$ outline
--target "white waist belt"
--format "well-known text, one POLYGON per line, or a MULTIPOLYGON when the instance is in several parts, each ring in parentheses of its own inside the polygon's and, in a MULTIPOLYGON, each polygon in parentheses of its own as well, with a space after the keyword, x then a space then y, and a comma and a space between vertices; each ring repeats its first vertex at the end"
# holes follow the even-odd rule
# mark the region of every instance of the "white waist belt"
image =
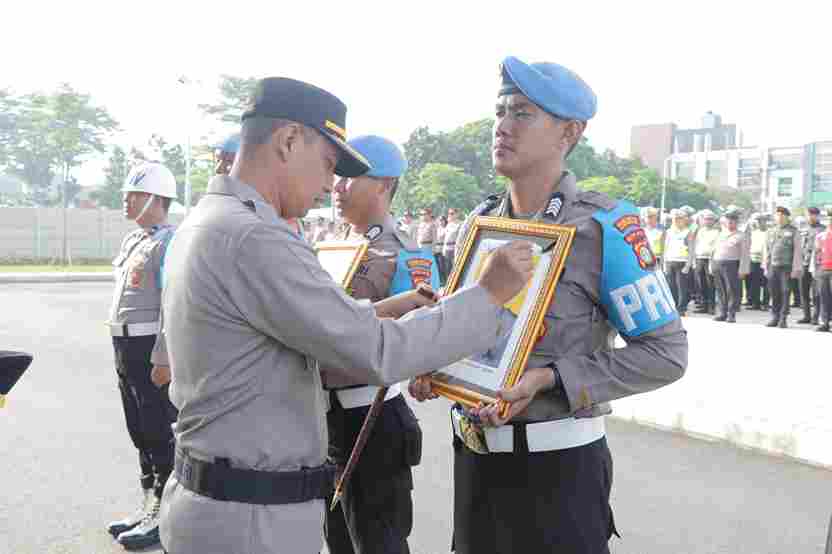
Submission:
MULTIPOLYGON (((381 387, 375 386, 365 386, 356 388, 344 389, 335 391, 339 401, 344 409, 350 409, 359 407, 370 406, 381 387)), ((385 402, 402 393, 398 383, 389 387, 387 394, 385 396, 385 402)))
POLYGON ((155 322, 128 324, 123 324, 107 323, 107 325, 110 329, 111 335, 115 337, 145 336, 158 334, 160 330, 160 321, 155 322))
MULTIPOLYGON (((552 451, 584 446, 605 436, 605 424, 604 417, 572 418, 527 424, 525 428, 529 452, 552 451)), ((486 444, 490 453, 509 453, 514 451, 514 430, 512 425, 508 424, 497 428, 487 427, 484 430, 486 444)), ((455 434, 464 441, 459 425, 460 414, 454 411, 451 415, 455 434)))

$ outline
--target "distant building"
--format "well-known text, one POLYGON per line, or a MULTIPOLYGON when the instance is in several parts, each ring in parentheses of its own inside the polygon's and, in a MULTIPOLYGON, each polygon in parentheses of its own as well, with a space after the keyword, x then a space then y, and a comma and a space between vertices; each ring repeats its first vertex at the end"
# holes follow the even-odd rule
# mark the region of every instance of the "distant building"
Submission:
POLYGON ((751 195, 755 208, 768 211, 781 203, 793 207, 832 204, 832 141, 817 142, 799 146, 781 147, 744 146, 736 125, 723 123, 721 116, 709 111, 702 118, 700 128, 680 129, 673 123, 634 126, 631 131, 631 156, 640 158, 646 166, 653 168, 662 176, 667 169, 669 178, 701 182, 713 187, 736 188, 751 195))

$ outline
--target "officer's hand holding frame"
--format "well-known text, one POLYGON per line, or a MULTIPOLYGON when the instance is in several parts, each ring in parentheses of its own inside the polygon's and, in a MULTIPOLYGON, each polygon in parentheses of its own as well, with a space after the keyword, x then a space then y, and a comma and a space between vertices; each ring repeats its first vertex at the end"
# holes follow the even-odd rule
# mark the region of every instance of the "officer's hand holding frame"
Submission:
MULTIPOLYGON (((500 402, 500 416, 508 416, 508 403, 500 400, 499 390, 509 389, 519 382, 534 346, 540 338, 545 315, 553 299, 556 285, 561 273, 575 233, 574 227, 491 217, 477 216, 466 236, 445 290, 447 295, 478 280, 489 258, 495 250, 508 243, 519 239, 534 243, 532 264, 534 268, 531 280, 525 288, 502 304, 503 329, 495 347, 487 352, 464 359, 434 373, 430 377, 431 390, 469 408, 500 402)), ((411 390, 424 398, 424 387, 415 382, 411 390)), ((514 268, 520 273, 520 264, 514 268)), ((555 328, 545 332, 558 332, 555 328)))

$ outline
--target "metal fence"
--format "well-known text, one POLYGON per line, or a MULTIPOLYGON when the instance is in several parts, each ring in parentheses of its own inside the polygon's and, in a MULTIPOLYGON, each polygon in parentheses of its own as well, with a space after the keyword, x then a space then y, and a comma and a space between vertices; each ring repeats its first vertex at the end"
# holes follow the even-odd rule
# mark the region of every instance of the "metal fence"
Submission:
MULTIPOLYGON (((63 259, 65 242, 67 257, 72 260, 87 259, 109 259, 115 257, 125 235, 136 228, 135 222, 125 220, 120 210, 102 209, 18 208, 0 208, 0 260, 28 260, 41 261, 63 259)), ((171 214, 170 223, 179 224, 184 216, 171 214)))

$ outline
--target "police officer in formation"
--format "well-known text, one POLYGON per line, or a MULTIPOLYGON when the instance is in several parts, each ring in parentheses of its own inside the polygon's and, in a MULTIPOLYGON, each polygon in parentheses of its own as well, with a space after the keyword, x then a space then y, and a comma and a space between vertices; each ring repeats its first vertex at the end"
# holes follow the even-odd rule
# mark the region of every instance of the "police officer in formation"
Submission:
POLYGON ((658 267, 663 267, 664 246, 665 238, 665 229, 658 223, 658 210, 652 206, 645 209, 644 222, 644 229, 647 235, 650 246, 657 260, 658 267))
POLYGON ((789 311, 789 281, 800 277, 803 262, 801 238, 799 232, 790 222, 790 210, 782 205, 775 209, 775 225, 768 232, 763 252, 763 264, 770 291, 772 318, 766 326, 786 328, 789 311))
MULTIPOLYGON (((500 417, 496 405, 468 411, 456 406, 452 411, 454 434, 454 544, 457 554, 502 554, 510 552, 565 552, 575 554, 608 552, 607 542, 615 530, 609 499, 612 480, 612 461, 605 436, 604 417, 612 400, 657 388, 681 378, 687 363, 687 338, 663 275, 656 264, 634 206, 597 193, 580 191, 564 163, 596 111, 596 98, 589 86, 570 70, 553 63, 528 64, 514 57, 504 59, 495 115, 493 157, 495 171, 511 180, 506 196, 489 198, 472 213, 576 226, 576 235, 552 302, 545 315, 546 332, 532 352, 522 379, 515 387, 501 392, 499 397, 512 403, 506 418, 500 417), (622 334, 628 346, 612 352, 610 338, 617 332, 622 334), (480 429, 484 443, 473 443, 462 427, 480 429)), ((411 382, 411 391, 419 400, 433 397, 424 379, 411 382)))
POLYGON ((461 223, 456 208, 448 208, 447 217, 448 222, 446 226, 442 252, 445 263, 445 272, 444 277, 446 280, 455 263, 456 251, 456 244, 458 240, 461 223))
POLYGON ((816 207, 808 207, 808 219, 806 227, 801 230, 801 244, 803 252, 803 270, 800 281, 803 316, 797 323, 818 325, 820 308, 820 296, 815 281, 811 265, 815 255, 815 240, 818 234, 824 231, 824 226, 819 220, 820 210, 816 207))
MULTIPOLYGON (((171 399, 180 411, 175 427, 176 468, 165 487, 161 529, 163 546, 173 554, 264 552, 306 553, 320 551, 324 500, 333 488, 333 470, 325 463, 328 444, 326 414, 329 396, 323 391, 318 364, 336 369, 362 383, 391 384, 491 348, 498 338, 501 306, 515 296, 530 279, 533 266, 531 245, 523 240, 506 244, 491 256, 477 283, 443 299, 438 307, 420 309, 399 319, 379 318, 372 302, 352 299, 321 267, 313 250, 286 221, 304 215, 330 193, 335 175, 355 178, 371 169, 367 159, 346 143, 346 106, 332 94, 309 84, 283 77, 260 80, 242 122, 240 149, 229 175, 214 178, 197 206, 180 227, 168 251, 163 299, 167 348, 172 370, 171 399)), ((636 364, 651 388, 669 380, 662 369, 670 365, 678 376, 684 342, 682 330, 672 323, 657 332, 676 348, 665 363, 656 347, 615 356, 623 370, 636 364)), ((581 393, 588 400, 610 388, 622 393, 614 384, 581 393)), ((568 364, 569 375, 578 368, 568 364)))
POLYGON ((685 316, 690 298, 690 282, 689 275, 694 264, 694 237, 687 212, 682 209, 673 209, 670 214, 673 223, 665 232, 664 259, 664 266, 669 284, 679 315, 685 316))
POLYGON ((766 310, 769 302, 769 293, 766 279, 762 266, 764 246, 767 239, 767 227, 766 218, 761 214, 755 213, 750 216, 747 230, 750 242, 749 248, 750 264, 750 271, 745 280, 746 304, 753 310, 766 310))
POLYGON ((724 214, 725 226, 719 233, 714 245, 711 266, 711 272, 714 276, 719 292, 720 313, 713 319, 719 321, 736 322, 736 314, 740 307, 742 288, 742 281, 748 273, 750 265, 748 235, 738 229, 738 222, 740 215, 739 209, 730 209, 724 214))
MULTIPOLYGON (((407 539, 412 529, 413 508, 411 494, 413 483, 411 467, 418 464, 421 451, 421 430, 414 415, 401 394, 399 384, 389 390, 368 442, 342 499, 343 510, 326 511, 326 540, 330 554, 409 554, 407 539)), ((438 289, 437 265, 425 257, 413 240, 397 228, 390 211, 390 206, 408 162, 394 142, 370 134, 350 140, 349 144, 369 161, 371 169, 361 176, 340 178, 335 185, 333 201, 340 214, 351 226, 345 240, 359 238, 369 241, 368 251, 350 285, 352 298, 379 301, 397 293, 413 289, 419 282, 426 281, 438 289), (423 260, 423 264, 407 264, 415 260, 423 260)), ((330 410, 328 414, 330 454, 340 468, 345 466, 379 387, 358 383, 350 375, 334 370, 322 370, 324 386, 330 390, 330 410)))
POLYGON ((175 228, 167 223, 168 208, 176 196, 176 180, 167 168, 157 163, 144 163, 131 171, 122 190, 124 194, 124 216, 140 227, 124 237, 118 257, 114 260, 116 283, 108 323, 115 354, 115 363, 128 432, 138 453, 140 474, 139 479, 143 495, 142 504, 136 512, 108 526, 108 531, 127 549, 144 548, 159 543, 159 512, 163 487, 173 469, 174 449, 171 423, 176 419, 176 413, 168 398, 167 386, 159 388, 151 381, 151 374, 160 370, 153 367, 151 356, 161 326, 160 319, 163 261, 175 228))
POLYGON ((698 313, 715 313, 715 296, 714 275, 710 269, 713 255, 721 229, 716 223, 716 215, 710 210, 706 209, 700 213, 701 223, 696 232, 695 239, 695 255, 696 259, 695 272, 695 278, 701 297, 700 306, 694 311, 698 313))
POLYGON ((816 281, 816 287, 820 297, 821 311, 820 324, 815 330, 821 332, 830 332, 830 321, 832 321, 832 206, 828 206, 825 210, 828 221, 827 227, 816 235, 814 248, 813 269, 816 281))

